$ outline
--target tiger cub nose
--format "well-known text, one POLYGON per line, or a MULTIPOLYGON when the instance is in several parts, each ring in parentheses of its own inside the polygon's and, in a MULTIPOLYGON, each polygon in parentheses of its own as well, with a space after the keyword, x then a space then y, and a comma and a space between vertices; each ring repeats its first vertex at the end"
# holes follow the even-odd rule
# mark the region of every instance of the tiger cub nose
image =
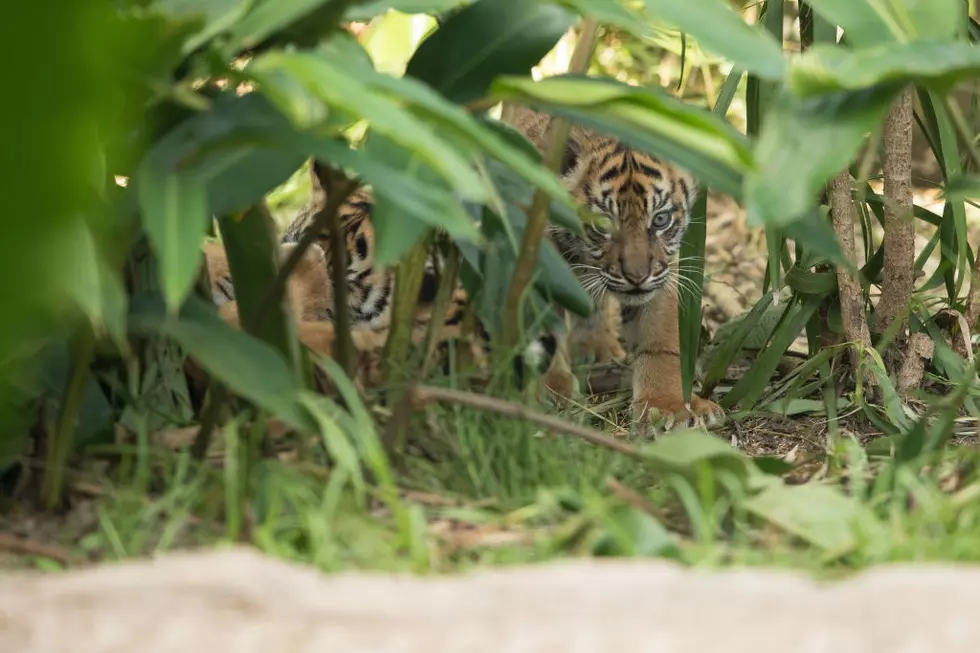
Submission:
POLYGON ((628 266, 624 259, 620 258, 620 266, 621 274, 627 281, 636 286, 640 286, 650 275, 652 261, 648 260, 645 266, 640 265, 628 266))

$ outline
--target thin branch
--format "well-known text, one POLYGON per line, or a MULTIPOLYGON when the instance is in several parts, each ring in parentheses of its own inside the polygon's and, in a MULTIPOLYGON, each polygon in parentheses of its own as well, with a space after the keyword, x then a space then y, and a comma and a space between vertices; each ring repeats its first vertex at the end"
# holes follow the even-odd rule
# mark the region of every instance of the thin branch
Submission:
MULTIPOLYGON (((861 346, 871 348, 870 334, 867 323, 864 298, 860 284, 844 266, 837 266, 837 272, 842 320, 845 336, 853 345, 850 350, 851 368, 858 371, 860 360, 858 350, 861 346)), ((855 244, 853 224, 853 203, 851 195, 851 182, 849 173, 846 168, 831 181, 831 211, 834 228, 845 256, 853 262, 855 258, 855 244)))
POLYGON ((565 434, 580 438, 594 445, 602 447, 630 457, 640 458, 640 454, 632 445, 619 441, 591 428, 574 424, 558 418, 540 413, 526 406, 475 393, 429 386, 417 386, 412 389, 413 398, 417 405, 434 402, 462 405, 520 420, 524 420, 545 427, 551 432, 565 434))
MULTIPOLYGON (((351 334, 351 325, 348 302, 346 246, 339 214, 339 207, 356 188, 357 182, 346 178, 341 172, 338 179, 329 178, 329 188, 324 189, 327 193, 327 202, 322 212, 317 214, 310 230, 315 238, 318 231, 315 226, 317 220, 324 219, 329 233, 333 299, 333 313, 336 338, 335 344, 337 361, 348 377, 353 377, 355 354, 351 334)), ((301 241, 292 257, 303 253, 301 241)))
MULTIPOLYGON (((280 300, 286 287, 289 277, 299 264, 305 253, 316 240, 323 229, 327 226, 331 216, 337 213, 340 207, 358 187, 358 181, 343 177, 335 189, 323 189, 328 191, 335 190, 335 192, 328 192, 325 204, 316 214, 294 249, 283 263, 274 281, 268 288, 262 297, 248 323, 251 330, 259 326, 271 307, 280 300)), ((342 286, 346 292, 346 278, 342 286)), ((337 288, 333 290, 337 298, 337 288)))
POLYGON ((956 131, 959 137, 962 141, 966 150, 977 169, 980 170, 980 153, 974 143, 975 135, 971 133, 969 126, 963 113, 953 96, 949 94, 945 101, 946 106, 951 118, 956 131))
POLYGON ((617 478, 611 477, 607 479, 606 484, 610 491, 615 495, 639 510, 648 514, 658 519, 662 517, 662 513, 650 500, 624 485, 617 478))
POLYGON ((68 551, 59 547, 38 542, 8 534, 0 533, 0 550, 8 551, 18 555, 30 555, 47 558, 54 560, 65 566, 69 565, 70 559, 70 555, 68 551))
MULTIPOLYGON (((508 350, 517 345, 520 304, 523 294, 530 283, 536 267, 540 245, 547 223, 550 200, 545 192, 539 189, 535 193, 507 298, 501 335, 501 344, 508 350)), ((570 125, 567 120, 556 118, 551 121, 546 138, 544 165, 554 173, 559 170, 564 150, 570 131, 570 125)), ((583 23, 581 35, 575 49, 569 68, 570 74, 586 72, 595 47, 598 25, 594 19, 588 18, 583 23)))
POLYGON ((221 417, 222 408, 229 395, 228 391, 224 384, 212 376, 208 390, 208 402, 202 414, 200 426, 191 448, 191 457, 197 461, 202 461, 205 457, 210 446, 214 432, 221 417))
POLYGON ((888 329, 896 319, 903 321, 894 326, 900 342, 904 340, 904 319, 914 287, 915 237, 912 215, 913 202, 912 191, 912 158, 913 92, 910 86, 897 99, 886 118, 882 132, 884 144, 883 174, 884 178, 884 257, 883 280, 881 295, 877 308, 874 329, 876 333, 881 333, 888 329))

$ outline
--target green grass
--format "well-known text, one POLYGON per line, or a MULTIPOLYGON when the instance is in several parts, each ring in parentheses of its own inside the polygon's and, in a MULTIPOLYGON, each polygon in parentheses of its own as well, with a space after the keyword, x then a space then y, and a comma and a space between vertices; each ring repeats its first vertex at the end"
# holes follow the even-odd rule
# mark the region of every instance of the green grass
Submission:
MULTIPOLYGON (((701 567, 768 566, 805 569, 821 577, 835 577, 870 565, 896 561, 980 560, 980 477, 975 450, 955 446, 908 464, 875 454, 846 438, 832 451, 819 455, 823 470, 802 487, 817 491, 798 506, 784 496, 767 512, 752 509, 753 486, 774 481, 785 493, 798 490, 756 470, 749 460, 717 438, 710 453, 692 456, 671 437, 659 439, 639 461, 564 435, 547 434, 530 424, 463 407, 435 406, 412 420, 405 452, 390 461, 401 500, 393 504, 372 479, 358 433, 348 432, 360 458, 356 470, 328 462, 322 441, 275 440, 276 455, 257 457, 250 451, 246 409, 226 428, 204 466, 195 465, 187 453, 149 444, 111 447, 119 463, 82 479, 102 492, 86 510, 96 516, 79 532, 71 512, 53 540, 78 557, 111 560, 177 549, 247 542, 277 557, 310 563, 326 571, 358 569, 451 573, 488 565, 530 563, 577 556, 662 557, 701 567), (843 550, 838 546, 842 532, 852 543, 843 550), (678 463, 678 450, 689 458, 678 463)), ((673 436, 702 449, 707 441, 690 435, 673 436)), ((567 419, 582 422, 582 411, 564 410, 567 419)))

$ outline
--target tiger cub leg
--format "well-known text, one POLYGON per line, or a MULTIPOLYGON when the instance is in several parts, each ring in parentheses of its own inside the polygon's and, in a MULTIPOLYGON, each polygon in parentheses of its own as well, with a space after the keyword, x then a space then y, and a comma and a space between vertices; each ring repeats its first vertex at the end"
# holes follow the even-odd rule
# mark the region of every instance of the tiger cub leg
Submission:
POLYGON ((649 423, 652 411, 658 411, 667 430, 677 425, 692 427, 699 425, 714 425, 724 421, 724 410, 714 402, 694 395, 685 399, 682 392, 681 359, 679 340, 677 295, 669 291, 664 291, 632 315, 630 310, 624 318, 624 331, 635 359, 633 366, 633 396, 632 403, 634 418, 644 424, 649 423))
POLYGON ((571 367, 571 357, 568 332, 556 335, 556 348, 544 377, 545 386, 560 400, 569 399, 578 391, 578 384, 571 367))
POLYGON ((622 326, 619 303, 612 296, 606 296, 598 312, 586 328, 577 327, 572 332, 571 340, 577 346, 592 354, 596 363, 604 363, 625 359, 626 353, 620 340, 622 326))

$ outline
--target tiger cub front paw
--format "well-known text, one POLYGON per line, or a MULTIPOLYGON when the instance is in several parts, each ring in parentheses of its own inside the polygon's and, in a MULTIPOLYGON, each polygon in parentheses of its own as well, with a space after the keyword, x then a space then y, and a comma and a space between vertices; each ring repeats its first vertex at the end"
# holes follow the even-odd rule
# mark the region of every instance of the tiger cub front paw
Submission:
POLYGON ((686 404, 678 398, 672 399, 654 396, 638 397, 634 398, 632 407, 634 419, 644 428, 667 431, 677 428, 708 428, 721 425, 725 419, 725 410, 712 401, 692 394, 690 402, 686 404))

